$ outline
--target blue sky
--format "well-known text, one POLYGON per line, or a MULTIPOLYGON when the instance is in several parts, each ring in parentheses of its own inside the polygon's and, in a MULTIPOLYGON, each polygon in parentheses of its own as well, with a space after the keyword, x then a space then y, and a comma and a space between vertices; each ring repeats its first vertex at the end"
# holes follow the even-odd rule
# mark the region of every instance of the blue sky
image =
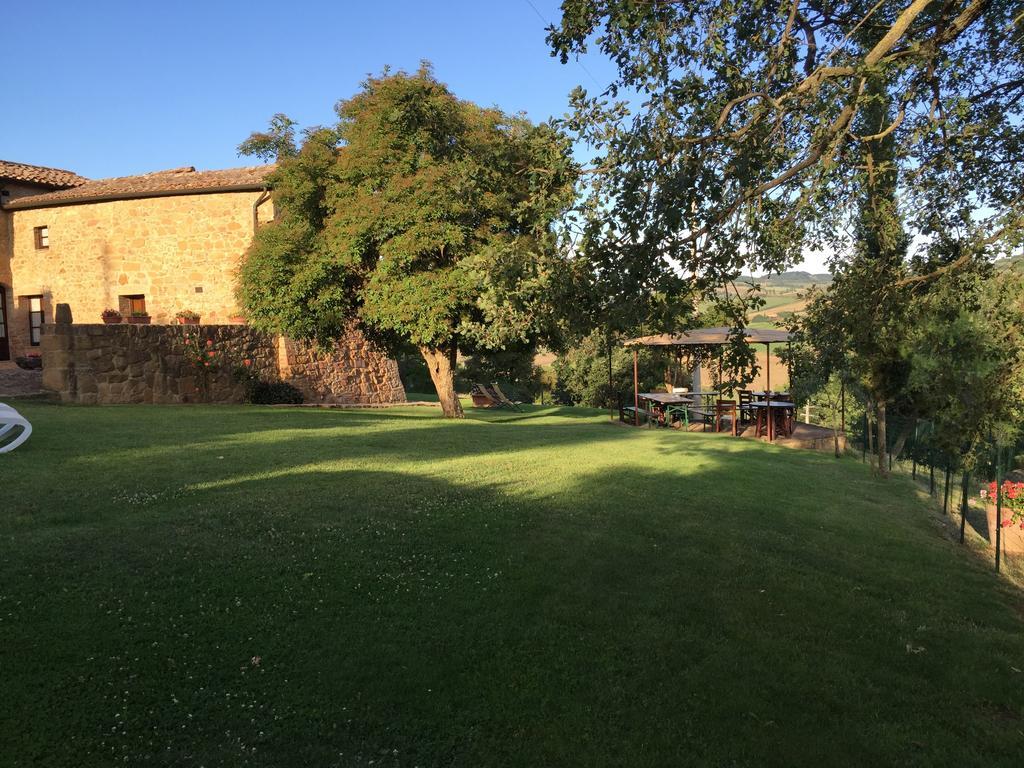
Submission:
MULTIPOLYGON (((385 67, 415 69, 422 58, 432 61, 437 75, 461 97, 513 112, 523 110, 536 121, 565 113, 569 90, 590 76, 577 64, 564 65, 549 56, 542 22, 527 0, 344 2, 114 2, 33 1, 5 4, 2 24, 17 34, 5 36, 5 103, 9 108, 0 139, 0 158, 68 168, 90 177, 124 175, 184 165, 216 169, 255 162, 237 156, 236 147, 251 131, 263 128, 271 115, 282 111, 303 125, 333 122, 333 104, 355 93, 365 75, 385 67)), ((585 66, 605 82, 612 68, 601 56, 590 56, 585 66)), ((549 21, 558 18, 557 1, 533 0, 533 4, 549 21)))
POLYGON ((206 169, 255 164, 252 158, 239 158, 235 147, 254 130, 263 129, 272 113, 284 112, 304 126, 332 123, 334 103, 355 93, 366 74, 379 72, 385 65, 412 70, 425 58, 459 97, 513 112, 523 111, 536 121, 565 113, 568 93, 579 83, 592 90, 612 79, 613 65, 597 53, 565 66, 549 55, 541 16, 550 21, 559 19, 558 0, 392 0, 388 2, 279 2, 220 0, 168 2, 86 2, 35 0, 7 3, 0 12, 5 30, 4 122, 0 130, 0 158, 69 169, 92 178, 126 175, 188 165, 206 169))

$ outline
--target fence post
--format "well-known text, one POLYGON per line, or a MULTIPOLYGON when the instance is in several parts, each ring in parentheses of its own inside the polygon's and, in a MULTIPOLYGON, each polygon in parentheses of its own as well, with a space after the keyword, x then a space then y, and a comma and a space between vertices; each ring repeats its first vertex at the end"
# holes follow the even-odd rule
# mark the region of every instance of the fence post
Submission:
POLYGON ((966 515, 968 508, 968 490, 970 479, 970 472, 965 469, 962 476, 961 514, 960 542, 962 545, 965 541, 966 515))
MULTIPOLYGON (((934 499, 935 493, 934 452, 934 440, 929 440, 928 456, 930 480, 929 481, 929 488, 930 496, 934 499)), ((931 423, 929 433, 930 437, 933 437, 934 433, 934 423, 931 423)))
POLYGON ((995 569, 998 574, 1000 572, 1001 540, 1002 517, 1001 514, 1002 509, 1001 472, 1000 451, 997 443, 994 445, 996 457, 995 455, 996 503, 995 558, 995 569))
POLYGON ((866 457, 868 438, 868 433, 869 425, 867 412, 865 409, 864 420, 864 430, 862 436, 862 463, 866 462, 866 457))
POLYGON ((944 514, 948 514, 948 511, 950 496, 951 466, 949 458, 947 457, 946 462, 946 466, 944 488, 944 497, 943 510, 944 514))

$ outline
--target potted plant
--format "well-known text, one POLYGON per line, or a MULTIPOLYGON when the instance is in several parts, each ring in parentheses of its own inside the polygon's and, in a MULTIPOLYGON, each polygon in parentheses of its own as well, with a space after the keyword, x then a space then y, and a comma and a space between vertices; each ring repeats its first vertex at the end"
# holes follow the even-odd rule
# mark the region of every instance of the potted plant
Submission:
POLYGON ((132 312, 127 319, 130 324, 150 324, 151 318, 149 314, 145 312, 132 312))
POLYGON ((121 323, 123 318, 121 313, 117 309, 108 308, 103 311, 101 317, 104 324, 117 324, 121 323))
POLYGON ((191 310, 184 310, 177 312, 175 316, 179 325, 198 325, 200 320, 200 314, 191 310))

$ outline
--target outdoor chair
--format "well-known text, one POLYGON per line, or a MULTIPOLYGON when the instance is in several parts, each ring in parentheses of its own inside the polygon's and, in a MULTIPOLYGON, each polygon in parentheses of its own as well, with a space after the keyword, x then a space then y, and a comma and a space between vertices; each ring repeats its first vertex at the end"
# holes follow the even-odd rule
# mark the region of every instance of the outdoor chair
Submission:
POLYGON ((489 388, 485 385, 475 384, 471 387, 470 396, 474 407, 483 408, 500 407, 501 403, 496 397, 489 392, 489 388))
POLYGON ((13 407, 0 403, 0 453, 6 453, 12 451, 26 441, 32 433, 32 427, 28 420, 16 411, 13 407), (16 431, 20 429, 20 434, 16 431))
POLYGON ((493 382, 491 385, 490 390, 497 398, 500 404, 521 412, 520 403, 509 398, 504 394, 497 382, 493 382))
POLYGON ((749 390, 740 390, 738 394, 739 402, 738 409, 738 413, 741 423, 750 424, 754 419, 754 413, 756 409, 753 405, 753 393, 749 390))
POLYGON ((731 423, 731 432, 733 436, 737 436, 737 406, 735 402, 730 400, 717 400, 714 411, 715 432, 722 432, 721 426, 723 418, 728 418, 731 423))

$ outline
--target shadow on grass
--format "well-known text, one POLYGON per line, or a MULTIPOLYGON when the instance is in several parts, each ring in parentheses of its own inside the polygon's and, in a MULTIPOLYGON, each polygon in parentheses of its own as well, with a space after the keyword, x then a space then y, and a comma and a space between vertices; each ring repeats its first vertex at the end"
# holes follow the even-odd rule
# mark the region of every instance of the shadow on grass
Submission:
MULTIPOLYGON (((750 486, 736 482, 734 441, 700 440, 701 466, 677 470, 674 460, 691 452, 680 442, 645 440, 662 465, 561 471, 562 485, 540 497, 502 480, 500 471, 471 479, 351 466, 297 471, 284 478, 222 472, 229 484, 176 496, 121 500, 118 519, 97 527, 89 505, 105 505, 83 488, 65 490, 71 514, 92 522, 87 527, 8 537, 2 549, 4 612, 0 633, 5 684, 0 731, 7 755, 25 764, 106 765, 112 754, 131 762, 275 765, 605 765, 760 764, 830 764, 845 754, 867 763, 939 762, 984 757, 988 765, 1011 765, 1018 755, 1011 730, 1020 724, 1019 690, 1008 671, 1024 650, 1020 623, 985 575, 922 532, 903 506, 899 514, 849 494, 831 509, 792 485, 800 471, 774 471, 761 450, 749 471, 750 486), (790 503, 769 509, 764 500, 785 495, 790 503)), ((408 453, 412 432, 397 430, 390 455, 380 445, 356 446, 360 456, 377 456, 382 467, 408 453)), ((547 442, 529 426, 518 425, 523 451, 547 442)), ((263 457, 267 472, 295 451, 292 442, 263 457)), ((620 450, 643 433, 607 431, 620 450)), ((312 436, 308 449, 329 450, 336 438, 312 436)), ((145 480, 146 459, 123 468, 145 480)))

